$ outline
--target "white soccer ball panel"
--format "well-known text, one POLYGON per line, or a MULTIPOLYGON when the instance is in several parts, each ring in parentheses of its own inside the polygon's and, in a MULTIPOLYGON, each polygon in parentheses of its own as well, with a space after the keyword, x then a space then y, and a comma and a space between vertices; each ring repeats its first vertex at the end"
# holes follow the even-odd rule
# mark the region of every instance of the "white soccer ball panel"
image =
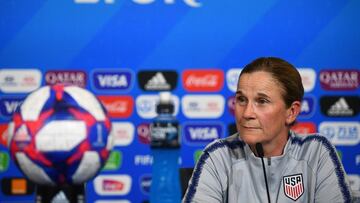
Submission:
POLYGON ((79 87, 75 86, 69 86, 64 88, 64 90, 74 98, 79 105, 90 113, 90 114, 94 116, 97 121, 104 121, 106 116, 101 106, 101 105, 93 94, 79 87))
POLYGON ((42 169, 37 165, 32 162, 25 154, 21 152, 17 152, 15 156, 20 166, 21 170, 25 173, 28 178, 34 182, 41 183, 43 183, 51 185, 55 185, 55 184, 48 176, 43 169, 42 169))
POLYGON ((107 138, 107 142, 106 149, 110 151, 110 149, 111 151, 114 145, 114 137, 112 133, 110 133, 114 130, 111 130, 107 138))
POLYGON ((28 96, 22 104, 20 108, 22 118, 26 121, 34 121, 38 119, 39 115, 41 112, 41 110, 46 102, 50 96, 50 88, 49 86, 45 86, 35 91, 28 96))
POLYGON ((85 152, 81 161, 76 171, 72 177, 73 183, 77 184, 82 183, 91 178, 97 173, 100 168, 101 163, 100 162, 100 158, 98 153, 94 151, 89 151, 85 152))
POLYGON ((28 133, 27 125, 23 124, 15 131, 14 130, 13 140, 20 142, 30 142, 32 138, 31 137, 28 133))
POLYGON ((9 122, 7 130, 7 139, 6 137, 7 141, 6 139, 7 143, 7 146, 10 147, 10 143, 14 135, 14 130, 15 126, 14 122, 9 122))
POLYGON ((85 139, 87 135, 86 125, 84 121, 66 120, 62 120, 56 121, 56 120, 50 122, 43 127, 36 135, 35 139, 36 148, 40 151, 44 152, 63 151, 69 151, 78 145, 85 139))

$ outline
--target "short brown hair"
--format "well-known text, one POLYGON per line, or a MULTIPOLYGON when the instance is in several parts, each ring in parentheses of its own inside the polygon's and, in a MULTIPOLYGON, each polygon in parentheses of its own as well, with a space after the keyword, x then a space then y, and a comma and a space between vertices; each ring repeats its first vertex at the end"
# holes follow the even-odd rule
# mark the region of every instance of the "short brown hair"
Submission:
POLYGON ((272 57, 262 57, 256 59, 244 67, 239 77, 239 80, 242 75, 246 73, 250 73, 260 71, 269 72, 273 77, 281 86, 283 90, 282 95, 284 101, 286 105, 286 107, 290 107, 294 101, 300 101, 301 103, 304 94, 304 90, 300 74, 294 66, 288 62, 280 58, 272 57))

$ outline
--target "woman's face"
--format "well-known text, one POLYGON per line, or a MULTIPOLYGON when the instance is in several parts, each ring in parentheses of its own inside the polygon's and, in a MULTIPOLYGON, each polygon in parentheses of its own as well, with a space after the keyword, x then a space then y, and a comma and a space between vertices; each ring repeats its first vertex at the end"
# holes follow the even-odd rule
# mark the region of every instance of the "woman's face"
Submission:
POLYGON ((288 129, 288 124, 295 120, 296 117, 291 116, 291 106, 288 110, 281 94, 283 91, 280 86, 280 84, 272 77, 270 73, 261 71, 251 73, 245 73, 240 77, 235 99, 235 115, 237 128, 243 141, 248 144, 253 145, 259 142, 264 143, 275 143, 281 139, 287 139, 288 129))

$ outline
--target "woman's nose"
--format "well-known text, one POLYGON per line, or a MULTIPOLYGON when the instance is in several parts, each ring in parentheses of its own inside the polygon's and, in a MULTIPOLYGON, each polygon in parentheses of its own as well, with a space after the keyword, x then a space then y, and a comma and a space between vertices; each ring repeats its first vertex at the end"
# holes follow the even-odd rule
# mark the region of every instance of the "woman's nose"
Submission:
POLYGON ((244 107, 243 117, 249 119, 249 118, 253 118, 255 117, 254 110, 252 103, 248 102, 244 107))

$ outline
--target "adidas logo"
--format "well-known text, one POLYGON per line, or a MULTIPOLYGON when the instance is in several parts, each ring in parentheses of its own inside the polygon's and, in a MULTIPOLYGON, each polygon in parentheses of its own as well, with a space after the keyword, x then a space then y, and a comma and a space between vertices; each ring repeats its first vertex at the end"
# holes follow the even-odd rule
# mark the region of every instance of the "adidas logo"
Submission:
POLYGON ((145 85, 145 89, 150 90, 170 90, 171 88, 171 87, 167 82, 164 76, 161 72, 157 72, 145 85))
POLYGON ((337 115, 346 116, 351 116, 355 113, 354 112, 353 110, 349 108, 349 106, 346 101, 344 97, 342 97, 332 105, 328 111, 328 115, 333 116, 339 116, 337 115))
POLYGON ((66 196, 63 191, 60 191, 60 192, 56 194, 56 195, 52 200, 53 203, 69 203, 69 202, 66 197, 66 196))

